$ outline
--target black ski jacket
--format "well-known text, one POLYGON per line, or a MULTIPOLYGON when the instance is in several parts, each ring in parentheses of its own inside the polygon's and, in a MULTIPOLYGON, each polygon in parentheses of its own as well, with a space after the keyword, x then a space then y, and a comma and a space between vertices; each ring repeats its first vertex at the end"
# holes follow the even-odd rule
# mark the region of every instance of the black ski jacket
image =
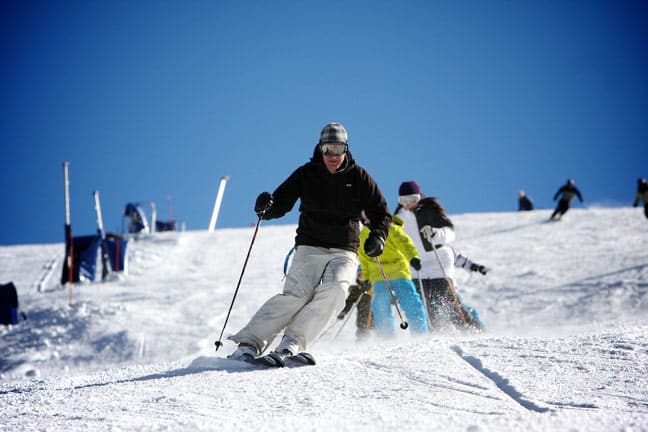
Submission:
POLYGON ((369 228, 386 240, 389 230, 391 220, 385 200, 378 186, 371 176, 361 167, 357 165, 350 152, 346 151, 345 166, 334 174, 328 173, 321 154, 317 146, 310 161, 295 170, 273 193, 273 204, 269 211, 265 213, 264 219, 272 219, 281 217, 290 211, 300 198, 300 215, 294 244, 330 248, 337 248, 357 252, 359 244, 360 218, 363 209, 371 222, 369 228))
POLYGON ((583 199, 580 191, 576 187, 572 185, 566 184, 561 187, 556 193, 553 198, 554 202, 560 195, 562 200, 566 201, 569 203, 577 196, 582 203, 583 199))

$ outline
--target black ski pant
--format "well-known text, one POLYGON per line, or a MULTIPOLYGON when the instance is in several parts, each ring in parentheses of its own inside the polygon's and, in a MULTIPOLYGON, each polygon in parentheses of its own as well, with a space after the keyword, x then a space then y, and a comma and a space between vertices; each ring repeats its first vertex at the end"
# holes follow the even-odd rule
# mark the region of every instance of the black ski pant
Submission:
MULTIPOLYGON (((422 279, 423 291, 426 298, 427 310, 431 325, 430 332, 439 331, 445 324, 450 323, 459 329, 472 328, 481 329, 481 325, 473 316, 469 309, 459 302, 452 294, 448 279, 422 279)), ((419 279, 414 281, 420 293, 419 279)))
POLYGON ((349 293, 346 299, 345 306, 338 316, 339 320, 343 318, 351 311, 353 304, 357 302, 356 311, 356 318, 357 336, 360 337, 367 335, 368 331, 374 327, 371 306, 372 299, 371 284, 367 281, 361 281, 356 285, 349 286, 349 293))
POLYGON ((569 210, 570 206, 570 201, 565 199, 561 199, 559 202, 557 207, 551 216, 550 219, 554 219, 554 218, 558 213, 561 217, 569 210))

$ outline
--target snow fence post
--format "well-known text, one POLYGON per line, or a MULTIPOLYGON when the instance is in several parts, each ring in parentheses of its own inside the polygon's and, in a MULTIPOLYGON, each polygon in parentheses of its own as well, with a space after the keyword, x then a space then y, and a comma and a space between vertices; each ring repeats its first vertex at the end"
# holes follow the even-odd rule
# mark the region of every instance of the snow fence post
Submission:
POLYGON ((229 179, 229 176, 223 176, 220 180, 219 186, 216 199, 213 210, 208 229, 208 232, 214 232, 215 227, 218 216, 225 187, 226 184, 229 179))

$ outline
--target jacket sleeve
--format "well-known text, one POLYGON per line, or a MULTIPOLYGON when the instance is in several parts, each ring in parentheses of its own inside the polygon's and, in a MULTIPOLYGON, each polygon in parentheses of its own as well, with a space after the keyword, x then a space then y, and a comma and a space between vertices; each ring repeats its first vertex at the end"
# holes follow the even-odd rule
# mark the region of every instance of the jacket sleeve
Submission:
POLYGON ((401 229, 390 229, 390 235, 394 236, 393 240, 397 243, 399 250, 402 254, 407 260, 408 264, 414 258, 419 256, 418 252, 412 240, 407 233, 406 233, 401 229))
POLYGON ((360 234, 360 244, 358 252, 358 256, 362 270, 362 279, 364 280, 371 281, 373 276, 372 271, 372 266, 370 262, 370 258, 364 253, 364 244, 368 236, 369 231, 367 227, 363 227, 363 228, 360 234))
POLYGON ((581 194, 579 190, 580 189, 575 188, 574 190, 579 199, 582 204, 583 200, 583 199, 581 194))
POLYGON ((470 271, 471 267, 473 263, 469 258, 465 256, 460 253, 457 253, 453 248, 453 250, 455 254, 455 267, 460 268, 462 268, 468 271, 470 271))
POLYGON ((435 245, 439 244, 440 245, 446 245, 455 241, 456 236, 453 229, 449 227, 444 227, 442 228, 435 228, 435 234, 432 239, 435 245))
POLYGON ((371 176, 366 171, 362 170, 363 182, 365 186, 365 192, 366 196, 363 208, 367 216, 371 222, 370 227, 371 231, 379 234, 384 240, 388 236, 391 223, 391 217, 388 211, 386 201, 378 186, 371 176))
POLYGON ((300 195, 299 179, 301 168, 298 168, 273 192, 273 204, 269 211, 265 213, 264 220, 279 218, 291 211, 300 195))

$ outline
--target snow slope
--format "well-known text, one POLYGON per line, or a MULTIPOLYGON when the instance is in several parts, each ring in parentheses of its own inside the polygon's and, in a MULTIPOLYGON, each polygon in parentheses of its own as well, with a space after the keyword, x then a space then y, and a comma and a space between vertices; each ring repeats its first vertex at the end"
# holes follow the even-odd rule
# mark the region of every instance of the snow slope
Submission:
POLYGON ((225 358, 235 347, 224 338, 244 325, 261 303, 281 289, 283 257, 292 246, 295 226, 261 226, 219 353, 214 351, 252 236, 253 228, 181 233, 160 233, 131 243, 129 276, 114 281, 73 287, 73 308, 68 308, 68 289, 58 287, 63 244, 0 247, 0 282, 15 281, 27 320, 13 327, 0 327, 0 430, 276 430, 415 430, 480 431, 513 430, 648 431, 648 222, 638 209, 571 209, 561 222, 545 223, 550 211, 454 215, 458 250, 491 269, 486 277, 458 270, 458 285, 463 298, 476 307, 490 327, 486 334, 447 333, 417 338, 402 330, 393 338, 356 343, 352 319, 336 339, 339 321, 310 348, 319 365, 295 369, 261 370, 225 358))

